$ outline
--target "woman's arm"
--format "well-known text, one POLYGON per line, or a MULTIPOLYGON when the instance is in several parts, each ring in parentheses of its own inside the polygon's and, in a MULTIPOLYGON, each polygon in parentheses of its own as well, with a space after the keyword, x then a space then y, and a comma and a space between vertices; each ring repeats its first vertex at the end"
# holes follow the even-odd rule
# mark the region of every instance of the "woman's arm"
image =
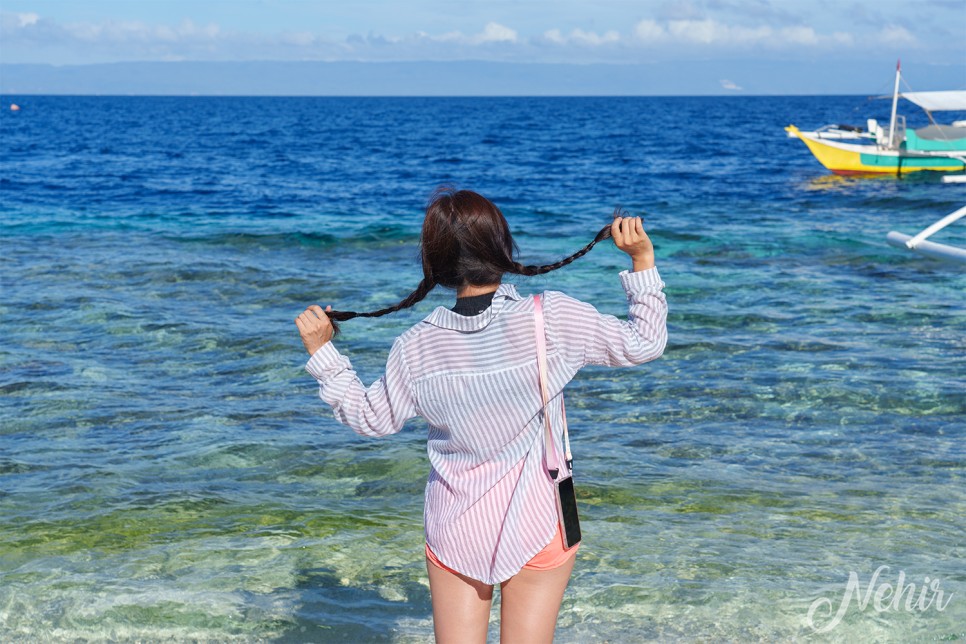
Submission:
POLYGON ((368 388, 363 385, 347 358, 340 353, 331 342, 331 324, 321 307, 313 306, 306 310, 296 321, 304 344, 311 357, 306 366, 307 371, 315 377, 320 387, 319 396, 332 407, 337 420, 360 434, 370 436, 383 436, 398 432, 407 420, 416 415, 412 384, 400 341, 396 341, 391 349, 385 374, 368 388))
POLYGON ((628 299, 628 318, 625 322, 613 316, 599 313, 593 306, 558 292, 548 292, 547 297, 547 337, 553 346, 575 370, 590 364, 610 366, 632 366, 658 358, 662 355, 667 342, 667 305, 663 290, 664 286, 656 267, 637 272, 621 272, 620 278, 628 299))
POLYGON ((600 314, 592 305, 571 298, 561 293, 553 293, 548 299, 548 336, 557 349, 575 369, 590 364, 613 366, 631 366, 652 360, 662 355, 667 341, 667 303, 663 292, 664 284, 654 265, 653 245, 643 229, 641 219, 636 218, 616 218, 611 229, 616 246, 632 258, 634 272, 621 272, 620 276, 628 301, 628 321, 623 321, 613 316, 600 314))

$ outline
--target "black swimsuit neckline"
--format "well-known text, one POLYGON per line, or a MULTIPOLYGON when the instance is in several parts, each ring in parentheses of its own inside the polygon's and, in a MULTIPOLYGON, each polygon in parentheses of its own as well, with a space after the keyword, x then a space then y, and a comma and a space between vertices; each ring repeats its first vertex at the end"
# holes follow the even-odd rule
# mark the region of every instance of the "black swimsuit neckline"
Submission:
POLYGON ((475 316, 485 311, 492 303, 495 291, 475 296, 458 297, 455 305, 451 310, 459 315, 468 316, 475 316))

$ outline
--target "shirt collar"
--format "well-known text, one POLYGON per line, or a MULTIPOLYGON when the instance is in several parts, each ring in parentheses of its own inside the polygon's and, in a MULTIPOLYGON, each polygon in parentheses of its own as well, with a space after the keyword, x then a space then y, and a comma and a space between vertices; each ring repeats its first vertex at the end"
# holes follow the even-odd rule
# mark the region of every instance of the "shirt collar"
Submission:
POLYGON ((513 284, 501 283, 494 295, 492 305, 481 313, 475 316, 464 316, 442 306, 438 307, 422 321, 438 327, 467 332, 477 331, 484 328, 499 315, 504 305, 507 300, 523 300, 513 284))

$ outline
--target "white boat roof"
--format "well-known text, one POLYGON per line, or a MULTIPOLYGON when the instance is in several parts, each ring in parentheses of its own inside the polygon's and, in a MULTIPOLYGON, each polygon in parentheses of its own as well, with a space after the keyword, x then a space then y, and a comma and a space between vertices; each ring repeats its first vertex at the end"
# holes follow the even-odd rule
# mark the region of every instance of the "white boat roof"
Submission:
POLYGON ((902 93, 899 95, 928 111, 951 111, 966 110, 966 90, 960 90, 956 91, 943 91, 909 92, 902 93))

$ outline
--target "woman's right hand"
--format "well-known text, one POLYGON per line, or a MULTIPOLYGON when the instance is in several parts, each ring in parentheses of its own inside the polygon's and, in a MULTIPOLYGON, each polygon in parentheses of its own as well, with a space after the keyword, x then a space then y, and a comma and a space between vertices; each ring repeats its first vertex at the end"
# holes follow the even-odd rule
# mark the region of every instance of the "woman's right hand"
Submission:
POLYGON ((652 243, 643 228, 641 217, 618 217, 613 220, 611 231, 615 244, 620 250, 628 254, 632 259, 634 273, 654 267, 654 251, 652 243))

